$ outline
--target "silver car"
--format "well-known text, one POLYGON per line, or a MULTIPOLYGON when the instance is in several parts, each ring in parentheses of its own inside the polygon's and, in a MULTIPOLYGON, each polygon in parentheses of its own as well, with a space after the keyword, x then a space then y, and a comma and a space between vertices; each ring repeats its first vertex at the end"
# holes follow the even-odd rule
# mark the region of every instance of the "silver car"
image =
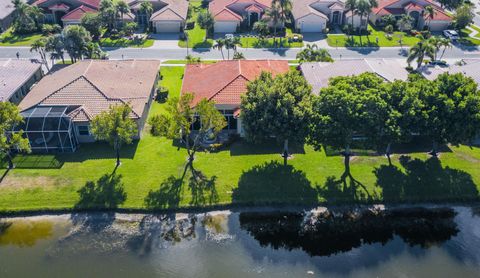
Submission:
POLYGON ((460 37, 457 31, 453 30, 444 30, 443 32, 444 36, 452 40, 453 41, 455 41, 459 39, 460 37))

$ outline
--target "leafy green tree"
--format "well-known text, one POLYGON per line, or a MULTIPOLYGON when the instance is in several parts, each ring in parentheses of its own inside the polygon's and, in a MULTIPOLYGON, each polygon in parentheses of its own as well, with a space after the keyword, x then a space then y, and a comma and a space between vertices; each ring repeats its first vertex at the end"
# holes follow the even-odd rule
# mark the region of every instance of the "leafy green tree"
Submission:
POLYGON ((117 16, 117 10, 112 0, 101 0, 100 2, 99 11, 99 15, 101 19, 102 23, 103 26, 110 32, 115 28, 117 16))
POLYGON ((131 144, 134 136, 137 134, 137 125, 134 120, 130 118, 132 110, 128 104, 111 106, 108 111, 104 111, 95 117, 91 122, 91 132, 97 140, 102 140, 106 141, 111 145, 112 145, 116 153, 116 167, 120 166, 120 149, 123 144, 131 144))
POLYGON ((413 25, 413 19, 410 15, 404 14, 403 14, 399 20, 397 22, 397 26, 399 30, 403 31, 407 31, 412 29, 413 28, 412 23, 413 25))
POLYGON ((430 59, 434 59, 435 57, 436 51, 435 47, 429 39, 422 35, 418 35, 416 36, 420 39, 419 40, 415 45, 410 48, 409 54, 407 58, 407 62, 409 66, 412 61, 416 60, 417 64, 417 69, 421 66, 425 58, 425 57, 429 57, 430 59))
POLYGON ((97 13, 87 13, 82 17, 81 22, 81 26, 83 26, 91 35, 93 40, 97 40, 99 39, 101 35, 102 25, 102 21, 101 16, 97 13))
POLYGON ((386 33, 388 38, 392 38, 391 37, 394 31, 394 27, 391 25, 386 25, 384 29, 386 33))
POLYGON ((446 73, 439 76, 432 84, 433 89, 426 90, 422 95, 428 117, 424 130, 424 134, 428 135, 431 139, 433 144, 431 154, 437 157, 437 144, 446 143, 458 144, 467 142, 473 139, 480 129, 480 93, 474 80, 462 74, 450 74, 446 73))
POLYGON ((187 169, 191 169, 194 176, 196 172, 193 168, 193 162, 197 151, 201 148, 201 144, 206 137, 216 137, 227 124, 225 118, 215 107, 214 102, 203 99, 193 108, 194 94, 187 93, 181 95, 180 99, 176 98, 169 99, 167 105, 167 110, 168 114, 163 114, 159 115, 157 120, 162 126, 157 128, 156 133, 171 139, 178 139, 184 142, 188 157, 188 162, 185 168, 184 175, 187 169), (199 123, 199 130, 191 130, 195 123, 199 123))
POLYGON ((80 60, 83 58, 83 54, 88 44, 92 40, 90 34, 83 26, 75 25, 70 25, 65 27, 62 33, 64 38, 65 49, 71 58, 72 62, 77 62, 75 61, 80 60))
POLYGON ((128 22, 123 26, 123 30, 126 36, 132 36, 137 28, 138 26, 136 22, 128 22))
POLYGON ((252 28, 252 30, 258 34, 262 40, 269 34, 270 30, 267 23, 264 21, 259 21, 255 22, 252 28))
POLYGON ((382 121, 386 120, 384 116, 378 117, 387 113, 385 101, 381 97, 382 79, 375 75, 370 73, 365 73, 358 76, 332 78, 328 87, 322 89, 314 101, 313 108, 313 114, 308 142, 313 145, 316 150, 320 149, 324 146, 329 146, 338 149, 344 149, 343 154, 344 158, 345 172, 342 176, 343 181, 348 175, 352 178, 350 172, 350 158, 352 154, 351 147, 355 136, 361 136, 366 137, 370 140, 382 132, 386 131, 382 121))
POLYGON ((28 139, 23 137, 23 130, 11 133, 14 127, 20 125, 24 120, 20 113, 18 107, 12 103, 7 101, 8 102, 0 102, 0 154, 1 154, 0 158, 6 157, 8 160, 8 168, 10 169, 14 168, 11 151, 16 150, 22 152, 31 153, 30 145, 28 139))
MULTIPOLYGON (((120 16, 119 18, 122 23, 123 21, 124 15, 130 12, 130 9, 127 3, 123 0, 117 0, 114 5, 117 12, 120 16)), ((119 21, 117 17, 117 22, 119 21)))
POLYGON ((435 48, 433 60, 437 60, 438 54, 441 48, 443 47, 443 51, 441 56, 440 59, 444 56, 443 55, 448 47, 451 47, 451 41, 450 39, 438 36, 433 36, 429 38, 429 43, 435 48))
POLYGON ((15 9, 16 14, 14 20, 13 27, 15 33, 22 34, 30 33, 38 31, 40 27, 40 18, 42 14, 41 10, 37 7, 26 4, 23 0, 12 0, 12 3, 15 9))
POLYGON ((50 53, 50 57, 53 62, 56 59, 61 59, 63 64, 65 64, 64 55, 64 49, 65 47, 64 40, 61 34, 57 34, 47 37, 46 41, 45 50, 50 53))
POLYGON ((438 1, 442 7, 451 10, 453 10, 457 8, 466 2, 463 0, 438 0, 438 1))
POLYGON ((475 15, 474 12, 472 5, 468 4, 462 4, 462 5, 458 7, 455 11, 454 19, 455 21, 456 28, 460 30, 465 28, 472 22, 475 15))
POLYGON ((60 25, 56 24, 43 24, 41 28, 44 35, 52 35, 58 33, 60 33, 62 29, 60 25))
POLYGON ((98 43, 92 42, 88 42, 84 50, 84 54, 87 59, 102 59, 106 57, 106 53, 103 51, 101 49, 98 43))
POLYGON ((242 97, 241 108, 241 116, 243 125, 247 139, 254 142, 258 142, 267 141, 274 137, 280 142, 284 142, 283 154, 285 166, 289 155, 289 142, 302 143, 304 142, 308 132, 308 122, 311 112, 311 87, 301 75, 296 71, 291 71, 285 74, 277 75, 274 79, 270 73, 263 72, 257 79, 249 83, 247 87, 247 93, 242 97))
POLYGON ((235 52, 233 56, 233 60, 244 60, 245 58, 244 54, 240 52, 235 52))
POLYGON ((36 52, 40 55, 42 62, 48 70, 49 68, 47 58, 46 49, 47 39, 42 37, 43 38, 36 39, 31 45, 30 52, 36 51, 34 52, 36 52))
POLYGON ((393 27, 397 25, 397 20, 395 16, 391 14, 383 16, 382 15, 381 20, 382 24, 385 26, 391 25, 393 27))
MULTIPOLYGON (((211 13, 207 10, 200 12, 197 17, 197 22, 201 28, 205 29, 206 31, 206 37, 209 34, 213 28, 214 24, 214 19, 211 13)), ((206 40, 206 38, 205 36, 204 40, 206 40)))
POLYGON ((317 45, 313 44, 307 44, 305 48, 296 55, 296 59, 301 63, 306 62, 333 62, 333 60, 330 55, 327 49, 319 49, 317 45))

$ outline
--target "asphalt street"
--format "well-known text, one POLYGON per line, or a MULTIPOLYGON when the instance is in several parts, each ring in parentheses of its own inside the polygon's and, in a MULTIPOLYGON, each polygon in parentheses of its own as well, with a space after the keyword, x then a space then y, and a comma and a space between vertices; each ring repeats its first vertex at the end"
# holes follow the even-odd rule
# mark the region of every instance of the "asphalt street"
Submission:
MULTIPOLYGON (((163 60, 178 59, 184 59, 187 54, 187 49, 183 49, 177 48, 173 49, 141 48, 112 48, 108 49, 103 49, 108 52, 110 59, 159 59, 163 60)), ((409 48, 392 47, 388 48, 330 48, 328 50, 334 59, 349 58, 399 58, 406 57, 409 48)), ((300 49, 238 49, 243 53, 247 59, 283 59, 294 60, 300 49)), ((475 47, 466 47, 456 46, 446 50, 444 59, 480 58, 480 50, 475 47)), ((0 58, 15 58, 18 51, 20 58, 38 58, 38 54, 30 51, 29 47, 0 47, 0 58)), ((210 49, 188 49, 189 54, 200 57, 203 59, 222 59, 221 51, 210 49)))

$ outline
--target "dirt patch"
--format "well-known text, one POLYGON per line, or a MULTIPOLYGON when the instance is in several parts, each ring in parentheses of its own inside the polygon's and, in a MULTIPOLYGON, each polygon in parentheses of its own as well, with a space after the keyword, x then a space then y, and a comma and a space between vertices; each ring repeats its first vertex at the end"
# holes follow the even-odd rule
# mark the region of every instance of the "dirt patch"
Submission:
POLYGON ((16 176, 9 173, 0 184, 0 189, 8 189, 6 188, 15 189, 27 189, 39 187, 44 188, 55 187, 64 185, 69 184, 68 180, 60 179, 51 177, 43 176, 38 176, 34 177, 30 176, 16 176))
POLYGON ((467 154, 459 151, 456 151, 455 153, 457 157, 458 157, 469 162, 474 163, 480 163, 480 159, 478 159, 467 154))

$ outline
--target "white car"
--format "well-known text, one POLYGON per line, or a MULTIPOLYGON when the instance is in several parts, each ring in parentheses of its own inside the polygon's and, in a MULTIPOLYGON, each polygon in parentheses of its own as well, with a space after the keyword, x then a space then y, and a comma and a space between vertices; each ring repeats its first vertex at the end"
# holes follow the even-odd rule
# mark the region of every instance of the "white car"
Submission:
POLYGON ((458 40, 460 38, 458 32, 454 30, 444 30, 443 32, 444 36, 452 40, 453 41, 458 40))

